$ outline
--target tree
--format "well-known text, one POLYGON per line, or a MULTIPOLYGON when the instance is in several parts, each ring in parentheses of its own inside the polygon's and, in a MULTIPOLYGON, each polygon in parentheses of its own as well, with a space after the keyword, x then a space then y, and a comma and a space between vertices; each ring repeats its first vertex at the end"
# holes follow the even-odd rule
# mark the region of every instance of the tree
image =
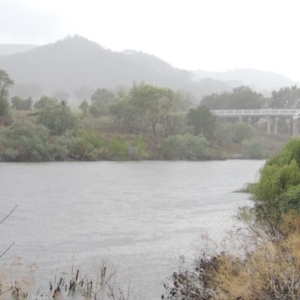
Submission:
POLYGON ((263 95, 253 91, 247 86, 239 86, 241 87, 234 88, 232 92, 226 92, 219 94, 214 94, 203 97, 201 104, 205 105, 211 109, 259 109, 264 107, 266 100, 263 95))
POLYGON ((110 91, 104 88, 100 89, 100 88, 96 90, 96 91, 91 97, 91 102, 92 104, 89 109, 89 112, 93 115, 97 117, 103 114, 105 115, 108 111, 107 106, 114 103, 115 102, 115 98, 114 94, 110 91))
POLYGON ((215 130, 216 122, 216 117, 211 114, 209 109, 205 106, 201 105, 196 108, 197 109, 191 108, 189 111, 187 115, 186 120, 187 124, 193 127, 195 135, 198 135, 203 134, 207 139, 211 138, 215 130))
POLYGON ((48 128, 52 135, 61 135, 67 130, 73 130, 77 128, 77 119, 73 113, 71 112, 70 108, 62 103, 57 103, 55 104, 51 104, 47 106, 39 112, 38 117, 38 122, 48 128))
POLYGON ((149 85, 145 85, 143 82, 139 85, 134 85, 129 94, 129 101, 136 109, 136 115, 131 117, 137 118, 142 116, 143 119, 147 119, 152 129, 155 138, 157 138, 157 134, 156 127, 160 122, 162 118, 172 111, 174 94, 172 90, 167 88, 162 88, 149 85))
POLYGON ((9 113, 8 92, 8 88, 14 84, 14 81, 11 79, 10 78, 6 71, 2 70, 0 70, 0 116, 7 116, 9 113))
POLYGON ((49 105, 57 104, 58 103, 57 99, 43 95, 33 106, 35 109, 42 109, 49 105))
POLYGON ((16 96, 12 98, 11 99, 12 107, 17 110, 30 110, 32 106, 33 100, 30 98, 29 98, 25 100, 17 96, 16 96))
POLYGON ((171 121, 168 115, 172 113, 173 109, 173 98, 174 96, 173 91, 167 88, 160 88, 142 83, 132 87, 128 95, 125 94, 119 95, 119 101, 109 106, 111 114, 115 120, 116 124, 131 132, 139 133, 146 132, 150 127, 156 139, 157 137, 157 128, 160 123, 162 129, 169 126, 168 121, 171 121))
POLYGON ((282 88, 277 91, 272 91, 272 99, 271 97, 269 106, 272 108, 278 109, 282 109, 286 108, 287 109, 300 108, 300 87, 299 89, 296 85, 291 87, 282 88))
POLYGON ((87 101, 86 100, 82 100, 84 101, 80 104, 79 109, 81 110, 84 115, 86 115, 88 111, 89 107, 89 105, 87 101))

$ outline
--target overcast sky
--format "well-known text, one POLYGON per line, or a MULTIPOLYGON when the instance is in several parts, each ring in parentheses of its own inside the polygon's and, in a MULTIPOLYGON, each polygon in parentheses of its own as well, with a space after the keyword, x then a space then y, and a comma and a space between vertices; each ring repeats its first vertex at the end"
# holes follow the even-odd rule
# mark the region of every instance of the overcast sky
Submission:
POLYGON ((155 55, 179 68, 190 69, 215 70, 219 71, 238 68, 251 68, 279 73, 300 82, 300 44, 299 37, 300 33, 299 0, 174 0, 41 0, 0 0, 0 43, 17 43, 36 44, 40 45, 54 42, 68 35, 78 34, 115 51, 121 51, 125 49, 133 49, 155 55))

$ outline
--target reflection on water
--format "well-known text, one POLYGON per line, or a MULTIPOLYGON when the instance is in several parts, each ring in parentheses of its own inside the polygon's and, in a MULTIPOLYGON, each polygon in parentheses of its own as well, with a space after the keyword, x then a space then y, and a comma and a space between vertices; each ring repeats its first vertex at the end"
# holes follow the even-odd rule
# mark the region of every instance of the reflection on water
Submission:
POLYGON ((16 257, 21 257, 24 263, 36 262, 38 266, 37 272, 38 284, 47 285, 57 270, 70 271, 72 264, 92 272, 104 257, 119 266, 120 274, 127 279, 132 278, 133 284, 138 285, 143 293, 147 290, 148 299, 159 299, 162 290, 161 284, 167 276, 171 274, 175 264, 172 260, 182 254, 192 257, 197 247, 201 246, 201 234, 207 233, 216 240, 221 240, 225 230, 231 228, 234 223, 232 217, 237 207, 250 203, 246 194, 231 193, 249 182, 254 182, 257 172, 265 161, 230 160, 230 161, 196 162, 118 162, 19 164, 0 164, 0 187, 1 219, 18 203, 18 209, 0 226, 1 252, 13 241, 17 242, 0 262, 2 266, 6 265, 16 257))

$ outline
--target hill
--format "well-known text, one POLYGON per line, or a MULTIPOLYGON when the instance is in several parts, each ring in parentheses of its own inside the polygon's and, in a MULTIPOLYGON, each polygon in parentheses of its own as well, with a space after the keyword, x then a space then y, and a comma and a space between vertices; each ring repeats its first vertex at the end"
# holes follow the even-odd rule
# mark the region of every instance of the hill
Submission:
POLYGON ((259 92, 266 91, 276 90, 282 87, 292 86, 297 83, 283 75, 274 73, 251 69, 236 69, 225 72, 211 72, 199 70, 194 71, 195 79, 197 80, 205 78, 210 78, 223 81, 229 84, 233 87, 244 85, 249 86, 250 88, 259 92))
POLYGON ((27 52, 14 54, 0 58, 0 69, 5 69, 18 85, 25 86, 29 86, 33 84, 38 85, 44 93, 52 94, 60 89, 73 95, 75 91, 89 87, 89 89, 104 88, 113 88, 122 85, 131 86, 134 81, 139 82, 143 81, 148 84, 167 87, 177 90, 183 90, 192 93, 195 102, 199 102, 204 94, 226 90, 231 90, 230 86, 215 80, 209 82, 209 84, 194 81, 192 72, 178 69, 173 67, 166 62, 152 55, 132 50, 128 50, 121 52, 115 52, 104 48, 98 44, 76 35, 73 37, 68 37, 55 43, 35 48, 27 52))
POLYGON ((13 45, 15 44, 0 44, 0 57, 6 55, 11 55, 13 54, 25 52, 33 49, 37 47, 38 46, 33 45, 21 44, 13 45))

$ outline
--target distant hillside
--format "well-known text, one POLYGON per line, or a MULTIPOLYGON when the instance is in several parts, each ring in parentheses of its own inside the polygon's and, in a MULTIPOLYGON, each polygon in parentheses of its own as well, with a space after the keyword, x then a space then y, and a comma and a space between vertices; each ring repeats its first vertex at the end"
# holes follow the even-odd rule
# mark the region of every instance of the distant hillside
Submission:
POLYGON ((4 55, 11 55, 13 54, 25 52, 33 49, 37 47, 38 46, 33 45, 29 45, 25 44, 24 45, 20 44, 15 45, 13 44, 0 44, 0 57, 4 55))
POLYGON ((114 88, 118 86, 131 86, 134 81, 138 83, 142 81, 149 84, 171 88, 175 90, 180 90, 191 94, 191 100, 198 104, 202 97, 209 94, 231 91, 234 86, 247 85, 258 91, 272 90, 296 84, 286 77, 278 74, 248 69, 243 69, 226 72, 207 72, 199 70, 194 72, 182 70, 173 67, 168 63, 152 55, 132 50, 126 50, 122 52, 115 52, 104 48, 96 43, 76 35, 72 37, 68 37, 55 43, 38 47, 33 45, 0 45, 0 53, 7 54, 0 57, 0 69, 5 69, 16 84, 11 91, 11 95, 19 95, 23 97, 31 96, 36 98, 43 94, 53 95, 57 91, 64 91, 70 95, 70 99, 75 98, 82 100, 82 91, 87 91, 86 95, 98 88, 114 88))
POLYGON ((175 68, 166 62, 152 55, 132 50, 128 50, 121 52, 114 52, 104 48, 98 44, 88 40, 79 36, 73 36, 49 45, 41 46, 24 53, 20 53, 0 58, 0 69, 5 69, 13 80, 20 86, 36 84, 45 92, 52 93, 58 90, 63 90, 72 94, 74 91, 86 87, 93 89, 101 87, 110 88, 122 85, 132 86, 133 81, 139 82, 143 81, 146 83, 159 86, 169 87, 176 90, 182 90, 190 92, 193 94, 194 101, 198 102, 204 95, 225 90, 231 90, 230 85, 216 80, 205 82, 195 82, 193 79, 193 73, 175 68))
POLYGON ((276 90, 282 87, 291 86, 296 84, 295 82, 283 75, 274 73, 250 69, 236 69, 231 71, 223 72, 210 72, 198 70, 194 71, 195 79, 197 80, 205 78, 210 78, 223 81, 229 84, 233 87, 242 85, 246 85, 253 89, 257 91, 272 90, 276 90))

